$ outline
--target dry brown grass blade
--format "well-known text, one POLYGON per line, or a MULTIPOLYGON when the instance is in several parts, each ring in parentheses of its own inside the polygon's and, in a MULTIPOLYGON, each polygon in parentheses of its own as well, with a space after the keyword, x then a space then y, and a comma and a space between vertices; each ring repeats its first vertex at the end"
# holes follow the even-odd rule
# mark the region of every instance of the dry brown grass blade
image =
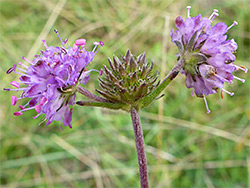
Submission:
POLYGON ((68 0, 60 0, 57 4, 53 9, 53 11, 50 16, 49 18, 44 26, 44 27, 37 39, 30 50, 27 56, 27 59, 31 59, 41 46, 42 44, 41 40, 46 38, 50 30, 54 24, 56 20, 63 8, 67 1, 68 0))
MULTIPOLYGON (((74 25, 79 27, 82 23, 81 20, 78 19, 73 12, 66 9, 62 9, 61 12, 60 16, 64 18, 70 22, 74 24, 74 25)), ((51 11, 53 11, 55 6, 53 3, 53 2, 50 1, 38 0, 41 4, 51 11)))
MULTIPOLYGON (((154 15, 151 13, 149 14, 145 17, 145 18, 141 20, 139 24, 137 24, 131 28, 129 32, 127 34, 120 38, 120 42, 123 42, 121 43, 125 44, 130 40, 134 37, 133 36, 137 34, 141 31, 142 31, 145 25, 149 25, 150 23, 151 22, 152 22, 156 15, 154 15)), ((110 51, 113 52, 120 48, 120 43, 116 43, 114 45, 110 47, 110 51)))
MULTIPOLYGON (((205 126, 197 123, 179 119, 167 116, 163 116, 163 121, 164 123, 168 123, 180 126, 191 129, 203 132, 209 134, 210 134, 233 141, 237 143, 238 143, 241 141, 241 137, 229 132, 224 131, 220 129, 215 128, 210 126, 205 126)), ((142 112, 141 111, 141 116, 152 120, 158 121, 158 115, 152 113, 142 112)), ((243 142, 244 145, 250 147, 250 142, 249 140, 245 140, 247 141, 243 142)))
POLYGON ((102 178, 101 177, 99 165, 94 161, 75 148, 75 147, 71 145, 63 139, 60 137, 54 134, 51 138, 52 140, 53 141, 61 147, 66 151, 68 152, 79 160, 83 163, 88 166, 92 169, 93 169, 94 176, 96 181, 96 185, 98 188, 102 188, 103 186, 102 178))
MULTIPOLYGON (((165 17, 165 23, 163 33, 162 51, 162 55, 161 70, 161 80, 163 80, 165 75, 166 69, 167 50, 168 42, 167 35, 168 37, 169 23, 169 17, 167 14, 165 17)), ((159 118, 158 123, 159 129, 157 141, 157 148, 160 149, 161 149, 162 145, 162 128, 163 118, 162 120, 163 114, 163 98, 160 98, 158 101, 158 110, 159 118)))
POLYGON ((248 178, 248 188, 250 188, 250 157, 247 157, 247 164, 248 178))
POLYGON ((250 134, 250 126, 249 126, 245 128, 242 132, 240 136, 239 143, 238 144, 240 147, 246 143, 249 142, 250 134))
POLYGON ((207 173, 205 172, 203 176, 203 179, 207 187, 208 188, 215 188, 213 185, 213 184, 209 177, 207 173))
MULTIPOLYGON (((186 164, 182 166, 181 166, 174 164, 155 166, 157 165, 149 166, 149 172, 152 173, 165 171, 167 167, 170 171, 191 170, 203 168, 206 169, 227 168, 242 167, 246 167, 247 165, 247 161, 245 160, 226 160, 224 161, 210 161, 204 162, 202 166, 201 166, 200 162, 195 162, 186 164)), ((81 180, 90 179, 95 177, 95 173, 91 170, 92 171, 87 171, 79 173, 72 173, 69 177, 68 173, 53 177, 54 183, 60 183, 68 181, 81 180)), ((101 177, 108 176, 118 176, 128 174, 136 174, 138 170, 137 167, 129 167, 125 168, 120 168, 104 169, 100 170, 100 175, 101 177)), ((35 179, 29 179, 18 183, 19 187, 28 187, 42 184, 43 180, 42 178, 39 178, 35 179)), ((2 186, 2 188, 7 188, 12 187, 12 186, 15 182, 2 186)))
MULTIPOLYGON (((165 20, 163 32, 162 48, 162 52, 161 71, 161 76, 160 74, 161 80, 163 80, 166 72, 167 57, 168 39, 169 28, 170 24, 169 23, 170 19, 168 14, 166 14, 164 18, 165 20)), ((157 138, 157 148, 159 152, 162 148, 162 142, 163 128, 162 130, 163 124, 163 118, 162 120, 163 114, 164 102, 164 98, 160 98, 158 101, 158 113, 159 117, 158 124, 158 129, 159 127, 157 138)), ((164 181, 160 181, 157 186, 158 187, 171 187, 171 181, 172 181, 170 177, 169 171, 167 168, 166 171, 163 175, 164 175, 164 181)), ((160 165, 161 163, 161 159, 160 154, 158 151, 157 156, 157 165, 160 165)), ((167 147, 166 150, 168 149, 167 147)))

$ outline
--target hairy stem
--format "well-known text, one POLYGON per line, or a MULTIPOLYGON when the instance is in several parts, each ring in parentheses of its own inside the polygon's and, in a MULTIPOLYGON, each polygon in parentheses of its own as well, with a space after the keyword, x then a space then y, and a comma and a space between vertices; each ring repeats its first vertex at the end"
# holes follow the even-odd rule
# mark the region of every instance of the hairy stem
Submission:
POLYGON ((107 100, 98 96, 97 96, 84 88, 80 86, 78 86, 77 89, 78 92, 90 99, 93 99, 94 101, 105 102, 109 102, 107 100))
POLYGON ((118 103, 104 102, 88 101, 78 101, 75 103, 81 106, 85 106, 100 107, 107 108, 117 110, 117 109, 121 109, 124 105, 123 103, 118 103))
POLYGON ((144 97, 144 99, 142 99, 142 108, 148 106, 152 101, 156 99, 156 98, 168 85, 178 74, 182 68, 183 67, 184 61, 183 59, 180 59, 177 64, 164 79, 156 89, 151 93, 144 97))
POLYGON ((137 154, 138 159, 139 169, 140 178, 141 188, 148 188, 149 186, 148 180, 147 163, 146 155, 145 151, 144 146, 143 134, 140 119, 140 117, 137 110, 134 108, 132 108, 131 112, 131 116, 133 124, 135 139, 137 154))

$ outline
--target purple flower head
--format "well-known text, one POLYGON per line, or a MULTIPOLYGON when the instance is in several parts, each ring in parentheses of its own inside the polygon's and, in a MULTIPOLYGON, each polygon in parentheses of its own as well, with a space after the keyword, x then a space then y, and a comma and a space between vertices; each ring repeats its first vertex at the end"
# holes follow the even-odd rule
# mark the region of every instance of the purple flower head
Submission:
POLYGON ((227 82, 231 84, 234 78, 235 79, 245 82, 244 80, 232 75, 232 72, 240 69, 246 72, 248 70, 244 67, 238 66, 233 63, 236 58, 234 54, 238 47, 234 39, 227 40, 227 31, 233 26, 238 24, 236 21, 229 27, 223 22, 218 23, 212 27, 212 21, 219 15, 216 9, 209 18, 202 18, 200 14, 194 17, 190 17, 190 6, 187 7, 188 13, 188 18, 184 21, 180 16, 176 18, 176 23, 177 31, 171 30, 170 34, 173 43, 178 47, 179 51, 176 58, 184 60, 184 65, 182 71, 182 73, 186 75, 186 84, 187 88, 193 88, 196 96, 204 98, 208 114, 210 111, 208 108, 205 96, 211 94, 217 93, 219 89, 223 92, 230 94, 231 96, 235 93, 231 93, 224 89, 224 83, 227 82))
POLYGON ((11 101, 11 105, 16 105, 17 101, 24 98, 29 98, 29 102, 24 105, 19 106, 20 110, 13 115, 19 116, 22 115, 25 111, 33 109, 37 112, 36 118, 42 114, 45 114, 45 118, 48 120, 46 125, 49 125, 53 120, 61 122, 62 121, 64 125, 72 128, 71 124, 73 108, 71 106, 75 104, 75 98, 78 84, 86 84, 89 78, 91 70, 86 69, 87 65, 92 61, 95 55, 104 42, 95 43, 95 48, 91 51, 85 50, 86 39, 80 39, 76 40, 73 47, 69 47, 67 39, 63 42, 56 29, 55 32, 58 36, 62 44, 62 47, 47 46, 45 40, 42 41, 46 49, 42 51, 40 55, 36 55, 34 59, 30 61, 24 57, 23 58, 29 65, 19 62, 20 67, 15 65, 7 71, 7 75, 13 72, 20 75, 19 81, 12 81, 10 84, 16 88, 14 89, 5 88, 4 90, 11 91, 22 91, 21 97, 12 96, 11 101))

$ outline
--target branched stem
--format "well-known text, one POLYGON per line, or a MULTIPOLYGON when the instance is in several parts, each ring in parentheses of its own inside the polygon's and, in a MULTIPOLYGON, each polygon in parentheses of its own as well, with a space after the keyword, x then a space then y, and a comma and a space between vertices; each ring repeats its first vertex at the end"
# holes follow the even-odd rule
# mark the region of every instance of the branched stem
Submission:
POLYGON ((90 99, 93 99, 94 101, 105 102, 109 102, 107 100, 98 96, 97 96, 84 88, 80 86, 78 86, 77 89, 78 92, 90 99))
POLYGON ((135 140, 137 153, 139 167, 139 171, 140 177, 141 188, 148 188, 149 186, 148 180, 147 163, 146 155, 145 151, 144 146, 143 134, 140 119, 140 117, 137 110, 134 108, 132 108, 131 112, 131 116, 133 124, 135 140))
POLYGON ((156 89, 151 93, 146 96, 142 99, 142 104, 143 104, 141 108, 148 106, 154 99, 158 96, 178 74, 182 68, 184 63, 184 60, 182 59, 180 59, 177 64, 171 71, 164 79, 156 89))
POLYGON ((78 101, 75 103, 81 106, 85 106, 100 107, 107 108, 117 110, 117 109, 121 109, 124 105, 124 103, 118 103, 104 102, 88 101, 78 101))

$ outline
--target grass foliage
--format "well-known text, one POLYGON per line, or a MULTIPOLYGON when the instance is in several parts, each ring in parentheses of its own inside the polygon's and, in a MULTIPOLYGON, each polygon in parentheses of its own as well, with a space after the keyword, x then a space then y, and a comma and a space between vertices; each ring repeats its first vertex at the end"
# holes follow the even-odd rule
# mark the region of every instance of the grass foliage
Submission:
MULTIPOLYGON (((103 40, 106 45, 98 53, 91 66, 99 70, 103 64, 108 64, 107 57, 114 55, 121 56, 129 48, 136 56, 145 51, 149 59, 155 62, 159 69, 166 75, 176 63, 177 48, 171 43, 169 33, 174 26, 174 21, 177 16, 186 16, 186 5, 192 5, 191 16, 200 13, 204 16, 209 16, 214 8, 219 9, 220 17, 216 18, 216 22, 223 21, 229 26, 235 19, 240 24, 229 31, 228 37, 236 40, 239 46, 236 64, 245 66, 249 68, 250 35, 249 8, 249 0, 224 0, 218 1, 194 0, 189 2, 168 0, 141 1, 127 0, 52 0, 48 1, 42 0, 33 1, 27 0, 1 0, 0 5, 0 27, 1 31, 0 46, 0 62, 1 88, 8 87, 10 81, 16 79, 15 74, 5 75, 6 70, 14 64, 20 61, 23 55, 31 59, 40 49, 44 49, 41 39, 46 39, 49 45, 60 45, 60 41, 52 30, 57 28, 62 38, 68 38, 71 46, 76 38, 87 38, 87 49, 92 49, 91 42, 103 40)), ((16 117, 11 114, 18 109, 10 105, 11 93, 2 90, 0 99, 1 149, 1 187, 114 187, 139 187, 138 167, 131 121, 129 115, 124 112, 74 106, 72 129, 66 127, 61 132, 56 121, 48 127, 43 123, 39 126, 42 118, 34 120, 35 111, 26 112, 20 117, 16 117)), ((249 100, 250 88, 250 76, 239 70, 235 75, 246 79, 246 84, 236 81, 231 85, 226 85, 227 89, 236 93, 233 97, 225 96, 223 100, 217 94, 207 97, 212 114, 207 115, 203 100, 191 96, 191 91, 185 87, 183 75, 179 75, 168 87, 165 91, 165 97, 159 100, 141 112, 149 169, 150 183, 151 187, 226 187, 245 187, 250 186, 250 159, 249 155, 250 139, 250 104, 249 100)), ((88 88, 93 91, 98 85, 96 79, 98 75, 93 73, 88 88)), ((84 97, 78 96, 79 101, 84 97)))

